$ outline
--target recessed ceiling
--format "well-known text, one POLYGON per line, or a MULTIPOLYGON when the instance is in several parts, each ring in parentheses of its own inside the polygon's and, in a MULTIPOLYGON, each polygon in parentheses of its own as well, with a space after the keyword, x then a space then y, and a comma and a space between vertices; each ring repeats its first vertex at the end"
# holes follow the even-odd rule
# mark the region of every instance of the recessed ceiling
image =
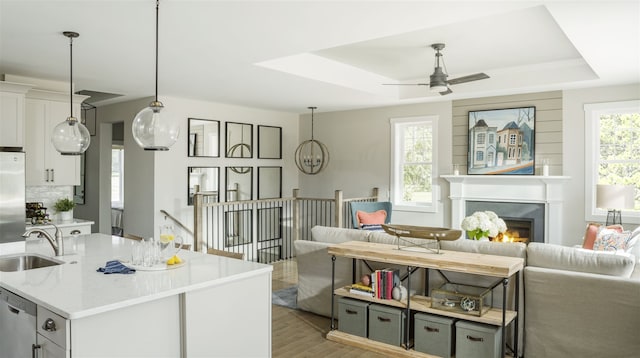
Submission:
MULTIPOLYGON (((469 1, 465 2, 449 1, 215 1, 161 0, 160 6, 159 95, 180 97, 306 114, 308 105, 319 106, 319 112, 524 92, 635 83, 640 83, 640 1, 469 1), (486 72, 492 78, 453 86, 453 93, 445 97, 428 92, 425 87, 381 86, 383 82, 425 82, 433 68, 433 50, 428 46, 435 42, 445 42, 444 59, 451 78, 477 72, 486 72)), ((68 78, 68 41, 60 32, 67 30, 79 32, 81 37, 74 40, 74 77, 76 89, 118 94, 123 96, 100 101, 97 105, 152 96, 154 91, 154 40, 155 0, 38 1, 32 0, 0 0, 0 73, 65 82, 68 78)))

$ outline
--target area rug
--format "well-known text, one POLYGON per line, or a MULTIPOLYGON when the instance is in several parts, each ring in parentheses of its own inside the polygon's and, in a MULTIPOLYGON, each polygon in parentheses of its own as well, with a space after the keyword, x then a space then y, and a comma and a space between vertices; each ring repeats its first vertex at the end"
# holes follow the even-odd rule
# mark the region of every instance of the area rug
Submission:
POLYGON ((293 309, 297 309, 297 285, 293 286, 272 292, 272 304, 274 304, 285 307, 293 309))

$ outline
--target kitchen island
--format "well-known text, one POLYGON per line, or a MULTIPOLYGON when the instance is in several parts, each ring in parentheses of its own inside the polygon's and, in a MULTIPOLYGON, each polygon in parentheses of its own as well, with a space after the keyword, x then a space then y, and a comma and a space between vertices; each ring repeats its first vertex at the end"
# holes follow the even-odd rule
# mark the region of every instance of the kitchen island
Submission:
POLYGON ((159 271, 138 271, 133 274, 105 274, 95 271, 109 260, 118 259, 128 262, 135 241, 103 234, 89 234, 72 238, 76 254, 56 257, 66 262, 62 265, 17 272, 0 272, 0 286, 38 305, 38 340, 48 344, 47 338, 63 348, 67 357, 166 357, 271 356, 271 266, 182 250, 178 255, 185 261, 182 265, 159 271), (51 315, 63 325, 52 338, 48 332, 41 332, 40 321, 51 315))

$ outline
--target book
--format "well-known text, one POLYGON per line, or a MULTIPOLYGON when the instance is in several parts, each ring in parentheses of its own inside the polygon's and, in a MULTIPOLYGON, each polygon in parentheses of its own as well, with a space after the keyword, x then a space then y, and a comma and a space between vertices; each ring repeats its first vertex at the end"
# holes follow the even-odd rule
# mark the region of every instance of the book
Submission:
POLYGON ((373 288, 369 286, 365 285, 361 283, 351 284, 351 289, 355 289, 371 293, 374 292, 373 288))
POLYGON ((374 293, 373 292, 369 292, 353 288, 352 288, 348 291, 353 294, 361 295, 369 297, 373 297, 374 295, 374 293))

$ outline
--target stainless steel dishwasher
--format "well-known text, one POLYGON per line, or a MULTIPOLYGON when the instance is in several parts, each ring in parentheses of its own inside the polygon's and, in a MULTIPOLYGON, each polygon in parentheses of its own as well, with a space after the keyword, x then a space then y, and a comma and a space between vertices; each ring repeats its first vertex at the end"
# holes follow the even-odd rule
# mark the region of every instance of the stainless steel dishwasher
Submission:
POLYGON ((0 288, 0 358, 32 357, 32 346, 36 341, 36 317, 37 305, 1 287, 0 288))

